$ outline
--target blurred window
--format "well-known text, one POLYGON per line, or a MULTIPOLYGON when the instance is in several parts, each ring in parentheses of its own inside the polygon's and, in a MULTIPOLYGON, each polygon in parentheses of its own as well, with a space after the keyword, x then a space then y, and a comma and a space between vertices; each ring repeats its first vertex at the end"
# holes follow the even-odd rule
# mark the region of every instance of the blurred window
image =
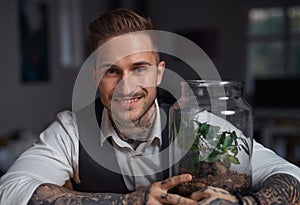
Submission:
POLYGON ((273 79, 300 78, 300 6, 295 6, 291 7, 282 7, 260 8, 253 8, 248 11, 248 29, 247 64, 248 68, 253 75, 254 79, 264 80, 273 79))

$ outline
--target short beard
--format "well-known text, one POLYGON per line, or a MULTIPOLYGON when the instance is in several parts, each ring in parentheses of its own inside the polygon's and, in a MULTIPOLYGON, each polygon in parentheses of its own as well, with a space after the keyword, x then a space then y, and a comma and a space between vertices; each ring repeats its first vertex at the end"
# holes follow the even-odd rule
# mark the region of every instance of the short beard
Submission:
POLYGON ((153 100, 153 101, 150 105, 140 117, 134 121, 129 117, 129 118, 125 120, 122 117, 121 120, 118 116, 114 116, 111 111, 109 116, 113 126, 116 131, 121 138, 122 139, 131 139, 141 141, 147 141, 148 139, 153 126, 156 115, 156 111, 155 100, 153 100))

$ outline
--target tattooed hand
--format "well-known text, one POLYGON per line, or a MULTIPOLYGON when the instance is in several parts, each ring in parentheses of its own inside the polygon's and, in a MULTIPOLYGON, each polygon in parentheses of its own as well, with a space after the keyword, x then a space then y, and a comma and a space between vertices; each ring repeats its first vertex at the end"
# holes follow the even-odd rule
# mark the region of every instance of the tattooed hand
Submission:
POLYGON ((198 201, 198 204, 205 205, 239 205, 239 201, 238 201, 237 197, 231 194, 227 191, 223 189, 209 186, 204 189, 205 190, 200 190, 195 192, 190 196, 192 200, 198 201))
POLYGON ((192 205, 197 205, 196 201, 188 198, 182 197, 176 194, 167 193, 169 192, 167 191, 182 183, 191 181, 192 180, 192 176, 188 174, 184 174, 182 175, 172 177, 160 182, 156 182, 151 185, 150 187, 142 189, 143 190, 141 195, 140 190, 139 190, 130 194, 126 197, 128 204, 135 204, 133 203, 138 197, 139 199, 142 195, 144 199, 144 204, 157 204, 157 205, 161 204, 192 205))
POLYGON ((195 192, 191 195, 191 199, 198 201, 202 205, 228 205, 236 205, 240 204, 247 205, 254 205, 259 204, 264 205, 283 204, 281 205, 290 204, 300 204, 300 183, 297 179, 290 175, 281 173, 279 174, 275 174, 271 176, 265 181, 257 192, 251 195, 244 196, 240 196, 239 199, 225 190, 218 188, 212 187, 208 187, 204 190, 195 192))

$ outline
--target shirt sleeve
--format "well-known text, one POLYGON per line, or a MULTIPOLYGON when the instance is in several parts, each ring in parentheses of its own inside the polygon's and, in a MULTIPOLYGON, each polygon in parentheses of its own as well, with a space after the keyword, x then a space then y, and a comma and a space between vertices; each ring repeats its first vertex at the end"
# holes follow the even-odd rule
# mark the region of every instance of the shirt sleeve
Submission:
POLYGON ((254 140, 252 160, 253 186, 257 190, 265 180, 272 175, 279 173, 283 173, 291 175, 298 179, 300 182, 300 168, 284 159, 268 148, 264 147, 263 145, 259 143, 254 140))
POLYGON ((63 185, 66 181, 72 177, 76 179, 78 160, 78 144, 76 127, 70 111, 58 114, 57 120, 52 123, 45 131, 40 134, 37 142, 30 148, 23 153, 13 164, 6 173, 0 180, 0 204, 13 204, 24 205, 28 202, 36 188, 40 185, 46 183, 50 183, 59 185, 63 185))

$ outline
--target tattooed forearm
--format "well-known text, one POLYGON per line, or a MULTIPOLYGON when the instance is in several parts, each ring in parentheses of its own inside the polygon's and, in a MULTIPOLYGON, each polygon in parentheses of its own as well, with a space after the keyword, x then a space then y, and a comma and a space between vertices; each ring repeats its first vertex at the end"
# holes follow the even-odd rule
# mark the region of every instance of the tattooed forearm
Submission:
POLYGON ((263 186, 255 195, 261 205, 283 204, 300 204, 300 183, 297 179, 290 175, 286 174, 275 174, 267 179, 263 184, 263 186))
POLYGON ((243 199, 243 205, 253 205, 257 204, 256 200, 251 196, 244 196, 243 199))
MULTIPOLYGON (((234 203, 231 201, 223 199, 217 198, 219 199, 215 199, 208 204, 211 205, 239 205, 239 204, 238 202, 234 202, 234 203)), ((200 203, 197 204, 200 205, 201 205, 201 201, 200 203)))
POLYGON ((75 204, 88 205, 122 205, 131 204, 133 205, 142 204, 147 197, 145 194, 147 195, 146 188, 137 191, 126 195, 125 194, 105 193, 90 193, 78 192, 67 189, 63 187, 52 184, 43 184, 37 188, 27 205, 38 205, 36 204, 58 205, 62 204, 67 205, 75 204))
POLYGON ((139 205, 146 204, 148 202, 149 198, 149 187, 144 187, 140 188, 136 191, 126 195, 126 203, 124 204, 131 205, 139 205))

